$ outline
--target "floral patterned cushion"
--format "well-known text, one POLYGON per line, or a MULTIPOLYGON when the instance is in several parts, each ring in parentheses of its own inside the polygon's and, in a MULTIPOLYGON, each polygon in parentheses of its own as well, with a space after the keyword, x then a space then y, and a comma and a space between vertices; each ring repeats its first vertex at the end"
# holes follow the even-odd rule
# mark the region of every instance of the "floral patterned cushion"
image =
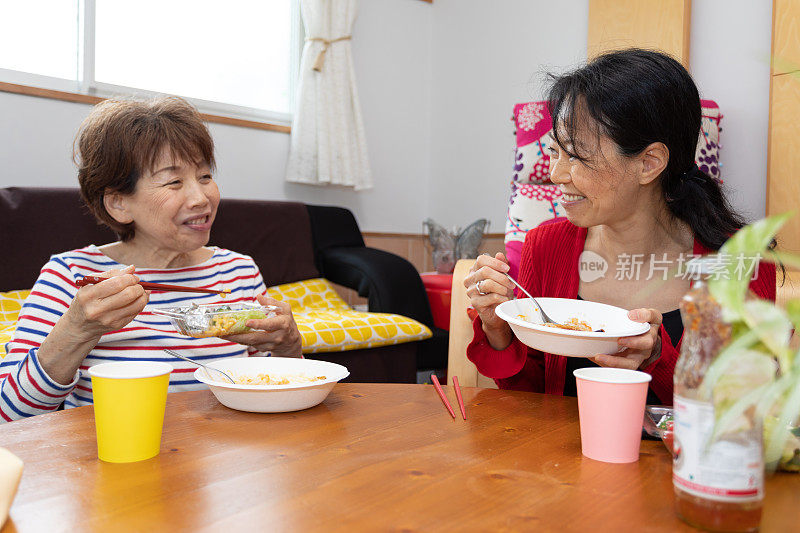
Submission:
POLYGON ((528 184, 532 183, 541 184, 550 182, 549 173, 550 159, 544 143, 545 137, 551 130, 551 118, 546 101, 540 101, 514 105, 514 120, 516 131, 516 147, 514 171, 511 183, 528 184))
POLYGON ((722 183, 719 154, 720 147, 719 142, 721 129, 720 123, 723 116, 720 112, 718 104, 712 100, 701 100, 702 112, 701 133, 698 142, 695 158, 697 164, 700 169, 721 184, 722 183))

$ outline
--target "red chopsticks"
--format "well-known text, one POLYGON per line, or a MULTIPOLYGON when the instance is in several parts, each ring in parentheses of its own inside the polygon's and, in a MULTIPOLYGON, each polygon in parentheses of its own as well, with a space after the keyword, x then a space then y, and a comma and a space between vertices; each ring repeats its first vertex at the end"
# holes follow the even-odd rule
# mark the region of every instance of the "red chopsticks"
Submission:
POLYGON ((438 378, 435 373, 431 375, 433 384, 435 388, 443 403, 449 412, 451 416, 455 419, 455 414, 439 382, 438 378))
POLYGON ((466 420, 466 416, 465 409, 460 388, 457 376, 453 376, 453 382, 460 409, 463 419, 466 420))
MULTIPOLYGON (((143 282, 138 282, 144 289, 151 290, 183 292, 194 292, 218 294, 225 295, 230 294, 230 289, 218 290, 199 288, 166 284, 143 282)), ((76 285, 79 287, 99 283, 109 278, 94 276, 84 276, 83 278, 76 281, 76 285)))
MULTIPOLYGON (((441 386, 436 374, 431 374, 432 382, 437 393, 453 419, 457 417, 456 416, 441 386)), ((459 384, 457 379, 454 375, 453 380, 456 394, 463 419, 466 420, 466 415, 459 384)))

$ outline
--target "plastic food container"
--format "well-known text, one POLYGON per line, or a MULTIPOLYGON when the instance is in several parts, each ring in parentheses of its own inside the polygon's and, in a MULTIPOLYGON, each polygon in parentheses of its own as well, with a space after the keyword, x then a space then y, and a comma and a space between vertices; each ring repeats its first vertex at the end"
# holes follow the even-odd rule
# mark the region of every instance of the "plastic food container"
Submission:
POLYGON ((264 319, 274 316, 279 308, 275 306, 265 306, 248 303, 237 303, 233 304, 221 304, 199 305, 153 309, 152 313, 168 317, 176 330, 185 335, 197 338, 212 337, 244 333, 252 330, 244 325, 249 319, 264 319))
POLYGON ((672 453, 673 451, 673 440, 674 412, 672 407, 649 405, 645 407, 644 428, 647 433, 652 436, 661 438, 667 449, 672 453))

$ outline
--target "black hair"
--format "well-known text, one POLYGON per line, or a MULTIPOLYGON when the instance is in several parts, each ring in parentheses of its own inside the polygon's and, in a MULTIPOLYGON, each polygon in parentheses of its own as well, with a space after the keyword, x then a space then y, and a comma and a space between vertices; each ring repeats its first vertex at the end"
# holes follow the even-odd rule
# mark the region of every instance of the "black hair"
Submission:
POLYGON ((608 136, 625 156, 639 155, 650 143, 661 142, 669 149, 669 160, 660 178, 663 197, 671 214, 689 225, 696 239, 711 250, 718 250, 726 240, 745 224, 744 218, 734 211, 717 182, 695 165, 695 153, 701 127, 701 105, 698 90, 692 78, 680 63, 668 55, 655 51, 633 48, 607 53, 594 58, 586 65, 564 75, 550 75, 552 82, 548 97, 553 124, 553 137, 568 155, 586 163, 587 157, 578 144, 576 137, 580 114, 588 115, 596 124, 599 133, 608 136))

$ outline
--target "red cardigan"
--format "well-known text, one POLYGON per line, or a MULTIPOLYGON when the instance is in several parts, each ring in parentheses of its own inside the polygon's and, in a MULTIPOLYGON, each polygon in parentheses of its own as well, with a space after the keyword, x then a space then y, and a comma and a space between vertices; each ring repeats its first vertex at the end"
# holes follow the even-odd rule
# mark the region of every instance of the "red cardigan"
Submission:
MULTIPOLYGON (((578 295, 579 279, 578 260, 584 248, 587 231, 565 220, 535 228, 528 233, 522 250, 519 281, 533 296, 569 298, 575 299, 578 295)), ((567 358, 529 348, 515 338, 506 349, 499 351, 493 349, 488 343, 479 317, 473 321, 474 338, 467 348, 467 357, 474 363, 481 374, 494 379, 501 389, 541 392, 562 396, 565 383, 567 358)), ((664 404, 671 405, 673 392, 673 372, 680 350, 680 342, 674 347, 662 324, 661 333, 662 349, 661 358, 643 370, 653 376, 650 387, 664 404)), ((759 264, 758 275, 750 284, 751 290, 761 298, 774 301, 776 292, 776 273, 774 264, 763 262, 759 264)), ((694 253, 700 255, 710 252, 695 239, 694 253)))

